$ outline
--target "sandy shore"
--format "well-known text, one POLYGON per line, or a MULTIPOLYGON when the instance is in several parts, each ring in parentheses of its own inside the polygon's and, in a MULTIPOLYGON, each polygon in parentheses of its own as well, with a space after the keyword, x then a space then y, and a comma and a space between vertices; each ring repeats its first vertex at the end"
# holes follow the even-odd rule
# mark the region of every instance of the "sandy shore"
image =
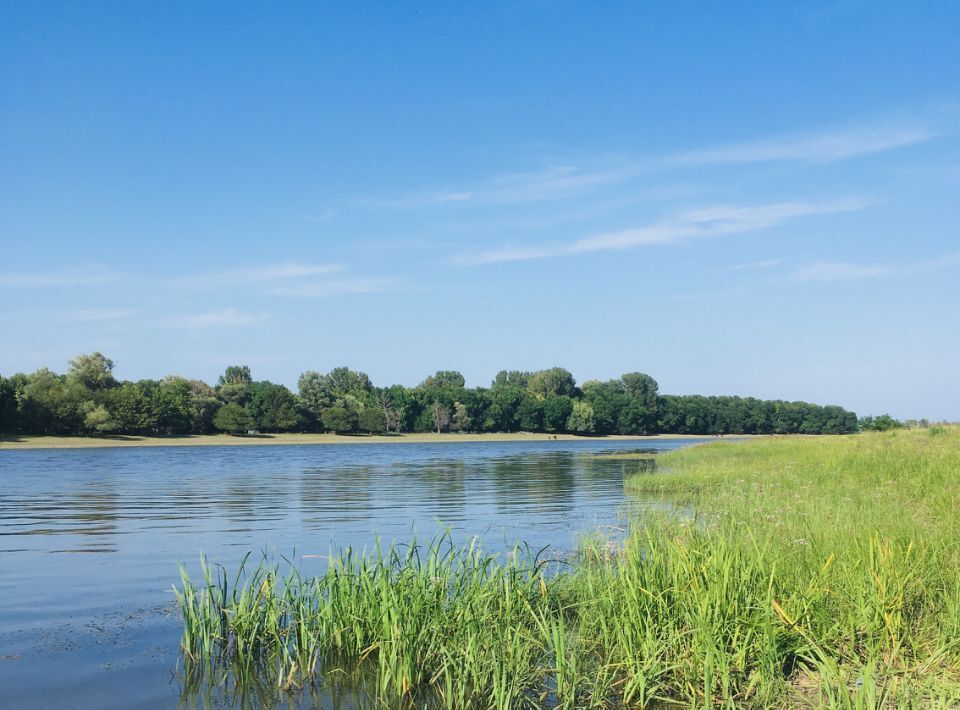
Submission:
POLYGON ((282 445, 303 444, 307 445, 437 443, 533 441, 651 441, 659 439, 710 438, 691 435, 622 436, 586 437, 564 434, 557 435, 532 433, 474 434, 443 434, 425 433, 382 436, 283 433, 254 436, 206 435, 191 435, 167 437, 124 436, 82 437, 30 436, 0 436, 0 450, 123 447, 256 445, 282 445))

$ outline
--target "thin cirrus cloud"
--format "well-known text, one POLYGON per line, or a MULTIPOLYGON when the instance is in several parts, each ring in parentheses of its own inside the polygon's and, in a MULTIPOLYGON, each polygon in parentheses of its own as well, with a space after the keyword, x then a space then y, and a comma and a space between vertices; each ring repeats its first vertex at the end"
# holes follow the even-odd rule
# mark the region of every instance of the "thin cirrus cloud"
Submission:
POLYGON ((667 163, 677 165, 731 164, 788 161, 832 162, 909 146, 925 142, 937 137, 938 133, 931 128, 921 124, 911 125, 893 125, 863 126, 824 132, 762 139, 673 155, 663 159, 667 163))
POLYGON ((275 286, 268 289, 267 293, 272 295, 288 297, 313 298, 346 294, 363 294, 380 293, 394 289, 400 283, 394 278, 373 278, 357 277, 355 278, 341 278, 322 280, 307 281, 275 286))
POLYGON ((765 260, 761 260, 741 263, 728 266, 723 269, 725 271, 749 271, 769 269, 779 266, 783 261, 779 259, 767 259, 765 260))
POLYGON ((33 271, 14 271, 0 272, 0 286, 11 288, 41 289, 60 288, 67 288, 79 286, 88 286, 109 283, 120 279, 121 275, 103 266, 96 265, 84 267, 73 267, 55 270, 33 271))
POLYGON ((290 262, 211 275, 213 280, 228 281, 232 283, 254 284, 259 286, 264 294, 277 296, 311 298, 348 294, 378 293, 388 290, 397 285, 397 280, 393 278, 342 275, 346 270, 343 266, 336 264, 304 264, 290 262))
POLYGON ((631 180, 642 175, 685 167, 782 162, 835 162, 912 146, 937 138, 943 133, 934 126, 934 119, 913 118, 894 120, 880 120, 807 132, 764 137, 643 159, 621 157, 605 168, 588 169, 572 164, 553 165, 538 171, 510 173, 493 177, 472 188, 449 188, 411 193, 394 199, 379 200, 357 199, 358 204, 388 209, 410 209, 468 204, 485 206, 562 199, 631 180))
POLYGON ((337 264, 320 264, 289 262, 261 265, 247 268, 191 274, 171 279, 177 284, 203 288, 213 286, 234 286, 267 285, 279 282, 325 277, 344 271, 344 266, 337 264))
POLYGON ((337 264, 321 264, 285 262, 274 264, 268 264, 255 267, 189 275, 176 279, 177 283, 199 288, 242 286, 245 291, 255 290, 264 295, 303 298, 316 298, 346 294, 378 293, 395 288, 399 282, 394 278, 348 275, 344 266, 337 264))
POLYGON ((704 238, 742 233, 773 227, 790 220, 806 216, 828 214, 858 210, 871 203, 867 200, 856 198, 823 203, 787 202, 748 206, 716 206, 682 212, 653 224, 637 228, 597 234, 574 241, 540 247, 507 247, 482 253, 462 255, 455 258, 454 262, 463 265, 476 265, 577 255, 594 252, 629 249, 643 246, 664 245, 694 238, 704 238))
POLYGON ((121 308, 105 308, 101 309, 80 309, 63 312, 60 316, 59 321, 67 323, 89 323, 125 319, 138 315, 140 311, 135 309, 121 308))
POLYGON ((381 209, 407 210, 426 207, 433 207, 448 204, 463 203, 471 200, 477 195, 472 191, 449 189, 439 189, 412 193, 389 199, 358 198, 353 202, 362 207, 371 207, 381 209))
POLYGON ((260 314, 244 313, 232 307, 222 309, 192 314, 185 314, 163 319, 157 322, 159 326, 170 328, 188 330, 206 330, 224 328, 248 327, 262 324, 270 320, 266 314, 260 314))
POLYGON ((895 264, 857 263, 830 261, 820 261, 800 266, 788 275, 790 280, 803 282, 818 281, 846 281, 907 275, 960 266, 960 253, 952 253, 933 260, 895 264))
MULTIPOLYGON (((101 266, 36 272, 0 272, 0 285, 12 288, 77 288, 84 289, 115 282, 121 279, 152 289, 175 288, 201 291, 215 289, 228 292, 232 289, 242 289, 245 294, 255 292, 269 296, 316 298, 346 294, 379 293, 397 288, 401 284, 397 278, 346 274, 346 268, 339 264, 304 263, 291 261, 218 271, 194 273, 176 277, 122 274, 101 266)), ((262 322, 264 317, 240 313, 234 308, 221 311, 182 316, 160 321, 163 326, 193 328, 198 327, 251 325, 262 322)), ((64 322, 93 322, 122 318, 136 313, 129 309, 90 309, 63 312, 58 319, 64 322)))

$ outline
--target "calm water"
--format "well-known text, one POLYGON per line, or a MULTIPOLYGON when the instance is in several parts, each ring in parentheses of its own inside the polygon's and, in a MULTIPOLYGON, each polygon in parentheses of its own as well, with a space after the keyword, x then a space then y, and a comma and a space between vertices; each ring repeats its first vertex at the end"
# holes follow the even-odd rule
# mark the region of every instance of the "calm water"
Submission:
MULTIPOLYGON (((377 541, 425 539, 447 528, 458 542, 479 535, 486 549, 504 549, 519 541, 563 555, 575 546, 578 535, 596 528, 615 533, 624 513, 623 476, 638 464, 594 457, 599 452, 639 450, 637 442, 547 442, 534 442, 295 446, 189 447, 39 451, 0 451, 0 706, 7 708, 159 708, 208 704, 210 699, 185 697, 177 672, 178 619, 171 591, 181 561, 195 574, 200 553, 233 568, 249 549, 297 557, 306 573, 322 573, 324 555, 333 547, 369 548, 377 541)), ((695 442, 688 439, 644 443, 662 451, 695 442)))

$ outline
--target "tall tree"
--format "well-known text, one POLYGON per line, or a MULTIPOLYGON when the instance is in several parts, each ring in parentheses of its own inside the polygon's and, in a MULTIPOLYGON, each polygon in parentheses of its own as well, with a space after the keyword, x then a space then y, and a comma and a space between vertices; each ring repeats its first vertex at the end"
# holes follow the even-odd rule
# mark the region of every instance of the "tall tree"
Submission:
POLYGON ((92 391, 102 390, 111 387, 116 384, 112 371, 115 363, 98 351, 90 354, 80 354, 69 361, 69 366, 68 376, 75 380, 92 391))
POLYGON ((543 401, 543 422, 544 430, 548 432, 562 432, 566 430, 566 426, 573 409, 573 400, 569 397, 560 395, 548 397, 543 401))
POLYGON ((85 414, 96 406, 92 391, 75 378, 59 376, 44 367, 30 375, 20 397, 19 409, 22 426, 27 433, 50 435, 60 435, 81 434, 85 432, 85 414))
POLYGON ((220 431, 235 434, 241 434, 246 432, 252 427, 252 420, 247 410, 239 405, 231 402, 224 405, 217 411, 213 418, 214 426, 220 431))
POLYGON ((454 409, 451 421, 451 426, 453 430, 461 433, 472 429, 472 420, 467 405, 458 401, 454 403, 454 409))
POLYGON ((16 389, 14 381, 0 376, 0 432, 11 432, 15 430, 17 419, 17 404, 16 389))
POLYGON ((379 434, 386 431, 386 417, 383 411, 375 406, 366 406, 360 413, 358 419, 358 427, 361 431, 373 434, 379 434))
POLYGON ((298 428, 301 421, 295 396, 285 386, 265 381, 250 384, 250 401, 248 408, 255 427, 259 430, 273 432, 293 431, 298 428))
POLYGON ((325 428, 338 434, 354 432, 358 429, 359 421, 359 412, 355 409, 345 406, 340 405, 325 409, 322 414, 322 421, 325 428))
POLYGON ((218 379, 218 386, 231 385, 248 385, 253 382, 250 368, 246 365, 232 365, 227 367, 224 373, 218 379))
POLYGON ((465 384, 465 379, 461 373, 451 370, 449 371, 438 371, 424 380, 420 386, 426 389, 440 389, 455 390, 464 388, 465 384))
POLYGON ((451 418, 450 411, 443 403, 436 401, 431 406, 430 410, 434 427, 437 433, 441 433, 442 431, 446 430, 450 423, 451 418))
POLYGON ((522 389, 527 389, 529 379, 532 373, 514 370, 512 371, 502 370, 497 373, 490 387, 512 387, 522 389))
POLYGON ((529 376, 528 383, 528 388, 530 392, 542 399, 549 396, 566 396, 571 397, 576 394, 576 382, 571 373, 566 369, 559 367, 555 367, 536 372, 529 376))
POLYGON ((578 434, 592 434, 595 430, 594 410, 588 402, 583 400, 574 400, 571 413, 568 419, 567 428, 570 432, 578 434))

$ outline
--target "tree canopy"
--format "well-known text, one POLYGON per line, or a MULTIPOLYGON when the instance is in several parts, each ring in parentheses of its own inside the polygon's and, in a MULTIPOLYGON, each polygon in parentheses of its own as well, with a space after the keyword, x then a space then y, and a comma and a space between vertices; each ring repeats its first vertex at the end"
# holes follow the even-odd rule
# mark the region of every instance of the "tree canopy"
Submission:
POLYGON ((841 434, 866 429, 888 429, 901 424, 887 415, 858 420, 855 414, 840 407, 746 397, 677 396, 660 394, 655 378, 637 371, 607 381, 591 380, 579 385, 567 369, 556 367, 534 372, 500 370, 489 387, 468 388, 461 372, 441 369, 414 387, 398 385, 377 388, 365 373, 341 366, 324 373, 309 369, 300 376, 296 393, 281 384, 255 380, 248 365, 229 365, 213 387, 200 380, 171 375, 158 380, 118 381, 113 375, 114 363, 100 352, 73 357, 64 376, 45 369, 0 379, 0 431, 25 434, 92 435, 111 433, 151 435, 206 434, 218 431, 239 434, 254 429, 265 432, 327 431, 340 433, 463 432, 511 432, 522 431, 592 435, 627 434, 841 434))

